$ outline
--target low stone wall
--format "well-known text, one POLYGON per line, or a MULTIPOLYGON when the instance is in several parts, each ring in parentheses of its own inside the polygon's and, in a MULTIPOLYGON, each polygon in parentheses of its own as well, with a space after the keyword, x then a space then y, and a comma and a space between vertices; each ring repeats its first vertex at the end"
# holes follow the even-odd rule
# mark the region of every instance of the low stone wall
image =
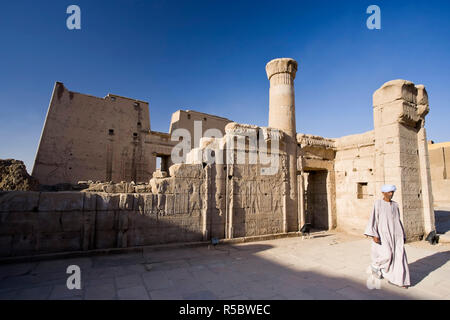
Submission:
POLYGON ((117 184, 94 185, 81 192, 72 191, 54 192, 36 192, 14 191, 0 193, 0 257, 23 256, 50 253, 133 247, 180 242, 206 241, 212 238, 241 237, 264 235, 284 232, 285 193, 286 173, 283 165, 277 174, 270 176, 260 176, 261 165, 230 165, 228 169, 223 165, 184 164, 171 166, 169 176, 156 174, 144 188, 146 192, 136 193, 138 190, 117 184), (105 192, 96 191, 106 186, 105 192), (128 193, 116 193, 122 189, 128 193))
POLYGON ((177 211, 173 204, 173 198, 165 195, 151 194, 120 194, 69 192, 22 192, 14 191, 0 193, 0 256, 5 257, 69 251, 76 251, 111 248, 119 248, 175 242, 185 242, 202 240, 201 210, 194 210, 188 213, 177 211))

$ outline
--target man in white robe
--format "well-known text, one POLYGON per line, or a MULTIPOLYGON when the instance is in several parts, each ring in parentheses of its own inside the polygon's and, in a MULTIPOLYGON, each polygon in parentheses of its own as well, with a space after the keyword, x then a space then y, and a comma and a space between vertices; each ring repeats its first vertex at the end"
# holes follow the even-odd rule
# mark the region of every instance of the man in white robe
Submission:
POLYGON ((406 288, 410 285, 410 278, 407 258, 404 246, 406 238, 402 223, 400 219, 400 215, 398 203, 391 200, 396 189, 395 185, 384 185, 381 190, 383 194, 383 200, 376 200, 375 204, 364 234, 373 238, 371 246, 372 270, 379 278, 384 277, 392 284, 406 288))

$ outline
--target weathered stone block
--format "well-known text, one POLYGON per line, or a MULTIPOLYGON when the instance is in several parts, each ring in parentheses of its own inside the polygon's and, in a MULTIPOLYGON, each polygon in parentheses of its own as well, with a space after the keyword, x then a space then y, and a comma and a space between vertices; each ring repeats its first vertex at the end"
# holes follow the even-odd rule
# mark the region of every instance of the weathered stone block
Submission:
POLYGON ((151 215, 153 216, 148 215, 144 215, 137 212, 131 212, 129 215, 129 227, 135 229, 145 229, 153 227, 157 225, 158 225, 158 220, 157 215, 151 215))
POLYGON ((135 192, 138 193, 151 193, 152 190, 150 185, 137 185, 135 188, 135 192))
POLYGON ((203 213, 203 209, 195 209, 189 212, 189 217, 196 218, 201 217, 203 213))
POLYGON ((95 229, 98 230, 104 230, 102 231, 109 230, 113 230, 115 226, 115 219, 116 211, 98 211, 96 215, 96 220, 95 229))
POLYGON ((12 244, 13 236, 11 235, 2 235, 4 236, 0 236, 0 257, 7 257, 11 255, 12 251, 12 244))
POLYGON ((96 193, 92 193, 86 192, 84 198, 83 211, 95 211, 96 209, 97 201, 97 197, 98 197, 96 193))
POLYGON ((140 214, 144 214, 145 207, 144 196, 146 196, 146 194, 134 194, 133 197, 134 197, 133 202, 133 211, 138 213, 140 214))
POLYGON ((40 194, 39 205, 39 211, 82 211, 84 198, 85 193, 79 192, 43 192, 40 194))
POLYGON ((35 228, 36 223, 37 219, 37 212, 2 212, 0 215, 1 219, 0 222, 0 235, 4 235, 9 234, 7 235, 18 234, 31 234, 35 228))
POLYGON ((89 250, 94 248, 95 244, 94 242, 95 238, 95 228, 96 212, 94 211, 84 211, 83 213, 82 234, 82 250, 89 250))
POLYGON ((399 100, 403 100, 408 101, 412 103, 416 103, 417 89, 412 82, 405 80, 397 79, 399 80, 392 80, 385 83, 377 90, 373 93, 373 105, 376 106, 388 103, 394 101, 399 100))
POLYGON ((170 175, 171 177, 186 178, 204 179, 205 177, 205 172, 202 165, 200 164, 173 164, 169 169, 170 175))
POLYGON ((164 213, 166 206, 165 201, 166 203, 166 195, 162 194, 158 194, 157 197, 157 207, 158 215, 160 215, 164 213))
POLYGON ((11 235, 1 235, 0 238, 0 257, 7 257, 11 255, 12 253, 12 244, 13 236, 11 235))
POLYGON ((203 208, 203 199, 202 195, 198 192, 193 192, 189 194, 188 195, 188 208, 189 212, 192 212, 194 210, 203 208))
POLYGON ((9 192, 4 192, 0 194, 0 212, 19 211, 38 211, 39 196, 40 192, 16 191, 11 191, 9 192))
POLYGON ((67 212, 62 212, 61 215, 62 230, 66 232, 77 231, 81 231, 84 223, 84 216, 82 211, 71 211, 67 212))
POLYGON ((98 249, 114 248, 116 247, 117 239, 117 232, 114 230, 98 230, 96 231, 95 244, 95 248, 98 249))
POLYGON ((202 223, 199 221, 195 221, 197 222, 193 222, 186 226, 184 230, 189 233, 197 233, 202 234, 203 228, 202 223))
POLYGON ((173 193, 173 189, 174 187, 173 182, 173 178, 153 178, 150 180, 150 184, 152 189, 152 193, 158 194, 173 193))
POLYGON ((154 172, 153 173, 152 177, 155 178, 166 178, 168 175, 166 171, 157 170, 154 172))
POLYGON ((140 246, 144 245, 143 239, 141 235, 141 232, 137 229, 129 229, 127 235, 127 237, 128 245, 132 247, 136 246, 140 246))
MULTIPOLYGON (((181 241, 189 242, 203 241, 203 234, 200 232, 187 232, 183 233, 183 240, 181 241)), ((218 237, 223 238, 223 235, 220 235, 216 233, 214 237, 218 237)))
POLYGON ((56 233, 41 233, 39 239, 39 252, 46 253, 54 252, 71 251, 77 251, 81 250, 81 237, 80 232, 58 232, 56 233))
POLYGON ((178 193, 174 194, 174 214, 184 214, 188 213, 189 209, 189 194, 185 193, 178 193))
POLYGON ((400 131, 399 124, 395 121, 393 120, 389 123, 384 125, 375 131, 375 139, 379 142, 383 142, 388 139, 397 138, 400 136, 400 131))
POLYGON ((45 211, 41 211, 37 214, 38 218, 38 232, 47 233, 54 233, 61 232, 62 230, 62 219, 61 221, 62 212, 50 211, 49 212, 45 211))
POLYGON ((218 223, 214 223, 212 224, 211 225, 211 237, 219 238, 220 239, 225 237, 225 235, 224 224, 218 223))
MULTIPOLYGON (((152 194, 146 194, 140 196, 138 203, 137 203, 139 207, 138 206, 137 210, 135 206, 135 211, 137 211, 146 216, 148 216, 157 215, 158 195, 152 194)), ((136 206, 136 201, 135 204, 136 206)))
POLYGON ((161 230, 157 229, 150 228, 146 228, 144 229, 134 229, 129 238, 130 243, 134 243, 133 242, 137 245, 150 245, 157 244, 162 242, 162 239, 160 238, 161 230))
POLYGON ((117 234, 117 242, 116 246, 119 248, 126 248, 128 245, 128 233, 125 229, 125 231, 120 230, 117 234))
POLYGON ((97 211, 103 211, 118 210, 119 208, 120 194, 116 194, 98 193, 97 196, 97 200, 96 205, 97 211))
POLYGON ((182 233, 179 228, 175 228, 167 227, 169 228, 165 228, 164 233, 161 237, 165 243, 181 242, 182 240, 182 233))
POLYGON ((129 227, 129 216, 128 218, 129 212, 127 211, 118 211, 117 214, 116 218, 117 224, 115 229, 120 230, 127 230, 129 227))
POLYGON ((15 234, 12 239, 12 255, 17 256, 26 255, 30 255, 34 253, 36 248, 36 235, 34 234, 15 234))
POLYGON ((400 153, 398 152, 399 153, 394 153, 384 154, 384 159, 383 157, 385 167, 396 167, 400 166, 400 153))
POLYGON ((119 209, 122 210, 133 210, 134 196, 133 194, 120 194, 119 209))
POLYGON ((107 184, 103 186, 104 192, 109 193, 126 193, 128 189, 127 183, 125 182, 121 183, 113 184, 107 184))
POLYGON ((170 194, 167 194, 166 196, 165 207, 164 212, 165 210, 165 215, 173 215, 174 213, 174 195, 170 194))

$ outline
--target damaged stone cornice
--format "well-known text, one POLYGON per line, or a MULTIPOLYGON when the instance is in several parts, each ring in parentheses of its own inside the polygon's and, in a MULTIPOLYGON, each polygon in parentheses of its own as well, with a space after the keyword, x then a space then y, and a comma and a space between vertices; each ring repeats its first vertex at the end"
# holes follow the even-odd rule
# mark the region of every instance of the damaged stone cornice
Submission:
POLYGON ((335 149, 335 139, 320 137, 322 136, 318 136, 307 134, 298 133, 296 138, 298 143, 303 147, 307 146, 322 147, 331 149, 335 149))

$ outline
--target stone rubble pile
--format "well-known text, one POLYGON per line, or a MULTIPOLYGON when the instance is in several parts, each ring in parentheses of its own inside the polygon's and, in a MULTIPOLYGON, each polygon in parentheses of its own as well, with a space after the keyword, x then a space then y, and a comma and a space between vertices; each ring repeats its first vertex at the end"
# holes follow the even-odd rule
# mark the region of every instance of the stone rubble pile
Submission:
POLYGON ((34 191, 39 189, 39 184, 38 180, 29 175, 26 169, 26 167, 23 161, 12 159, 0 159, 0 190, 5 191, 34 191))

